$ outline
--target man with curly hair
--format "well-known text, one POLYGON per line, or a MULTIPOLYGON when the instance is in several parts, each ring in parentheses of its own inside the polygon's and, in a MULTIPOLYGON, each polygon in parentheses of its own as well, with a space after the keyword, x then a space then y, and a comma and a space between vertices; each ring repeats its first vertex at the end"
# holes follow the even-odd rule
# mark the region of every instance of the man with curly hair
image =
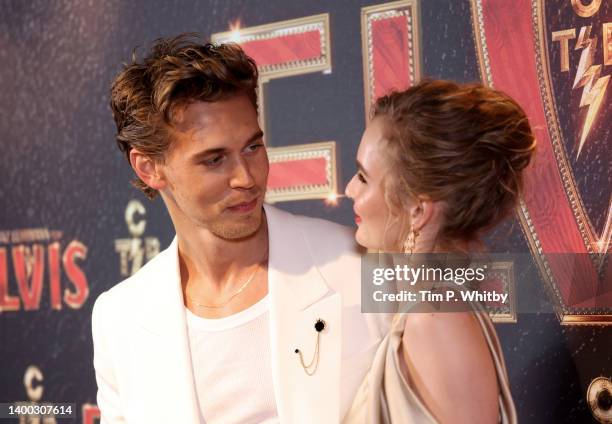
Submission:
POLYGON ((338 423, 348 408, 384 334, 386 325, 384 316, 360 313, 360 265, 351 230, 326 221, 294 215, 264 204, 269 165, 257 112, 257 65, 236 45, 213 45, 189 34, 157 41, 145 59, 127 64, 112 83, 111 106, 117 129, 117 142, 137 176, 133 183, 149 198, 162 197, 177 234, 171 245, 134 275, 98 296, 93 312, 94 363, 98 388, 98 403, 104 423, 241 423, 245 422, 338 423))

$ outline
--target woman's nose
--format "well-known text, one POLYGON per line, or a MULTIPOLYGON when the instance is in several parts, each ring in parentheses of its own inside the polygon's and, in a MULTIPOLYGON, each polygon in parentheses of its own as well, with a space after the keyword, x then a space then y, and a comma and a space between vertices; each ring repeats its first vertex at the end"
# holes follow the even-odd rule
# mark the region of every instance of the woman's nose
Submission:
POLYGON ((354 195, 353 191, 355 176, 353 176, 347 185, 345 189, 345 193, 346 197, 351 198, 349 199, 354 199, 354 195))

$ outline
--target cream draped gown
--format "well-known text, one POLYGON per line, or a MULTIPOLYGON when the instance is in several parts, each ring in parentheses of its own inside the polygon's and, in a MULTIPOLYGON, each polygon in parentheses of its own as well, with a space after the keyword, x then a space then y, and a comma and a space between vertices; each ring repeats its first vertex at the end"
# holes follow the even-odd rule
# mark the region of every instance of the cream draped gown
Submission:
MULTIPOLYGON (((380 344, 371 367, 358 390, 357 394, 349 411, 342 422, 344 424, 428 424, 438 422, 431 414, 417 395, 413 387, 406 381, 400 367, 401 361, 400 349, 406 318, 406 312, 395 316, 389 332, 380 344)), ((505 424, 513 424, 518 422, 510 390, 508 378, 501 348, 493 324, 481 305, 473 304, 474 314, 481 327, 494 362, 500 392, 498 401, 499 407, 499 422, 505 424)))

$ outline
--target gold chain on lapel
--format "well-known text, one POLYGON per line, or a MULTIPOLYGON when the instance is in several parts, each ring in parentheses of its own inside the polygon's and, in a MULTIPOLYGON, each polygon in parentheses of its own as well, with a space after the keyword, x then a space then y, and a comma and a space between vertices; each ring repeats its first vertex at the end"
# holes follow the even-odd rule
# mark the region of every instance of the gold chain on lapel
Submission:
POLYGON ((305 364, 302 352, 296 348, 295 353, 299 355, 299 359, 302 366, 307 375, 312 376, 316 371, 318 367, 319 361, 320 338, 321 332, 325 329, 326 325, 325 321, 321 319, 317 319, 314 327, 317 333, 317 339, 313 358, 308 365, 305 364))

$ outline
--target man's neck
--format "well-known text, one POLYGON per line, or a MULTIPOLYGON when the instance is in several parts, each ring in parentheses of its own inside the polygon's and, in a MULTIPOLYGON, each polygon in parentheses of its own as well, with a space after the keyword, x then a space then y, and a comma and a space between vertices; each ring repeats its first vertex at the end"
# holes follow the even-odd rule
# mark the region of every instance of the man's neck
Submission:
POLYGON ((268 230, 265 214, 262 214, 262 223, 258 230, 251 236, 237 240, 226 240, 205 229, 186 231, 180 231, 177 227, 178 248, 179 260, 181 267, 181 279, 184 284, 188 282, 196 282, 222 290, 222 285, 236 276, 242 274, 244 270, 262 262, 266 257, 268 249, 268 230))

